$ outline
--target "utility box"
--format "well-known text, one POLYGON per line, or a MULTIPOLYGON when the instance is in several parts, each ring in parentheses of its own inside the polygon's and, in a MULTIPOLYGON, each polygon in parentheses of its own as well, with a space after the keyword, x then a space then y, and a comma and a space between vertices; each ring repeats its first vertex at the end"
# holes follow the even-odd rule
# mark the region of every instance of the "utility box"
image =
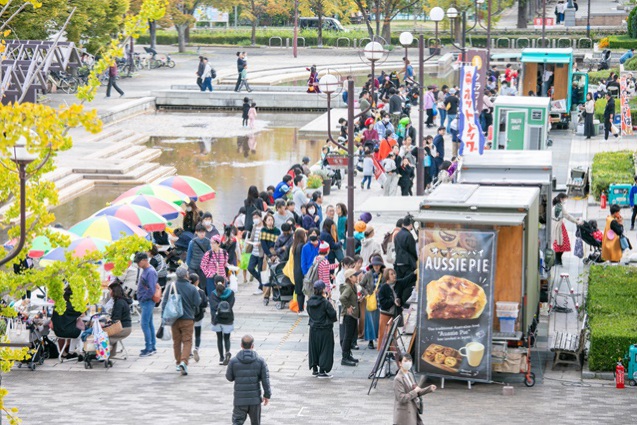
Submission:
POLYGON ((546 150, 548 140, 550 104, 550 98, 521 96, 498 96, 494 103, 494 116, 493 149, 516 150, 546 150))
POLYGON ((608 201, 609 205, 615 204, 619 206, 630 206, 629 195, 631 188, 631 184, 612 184, 609 186, 608 197, 608 201))

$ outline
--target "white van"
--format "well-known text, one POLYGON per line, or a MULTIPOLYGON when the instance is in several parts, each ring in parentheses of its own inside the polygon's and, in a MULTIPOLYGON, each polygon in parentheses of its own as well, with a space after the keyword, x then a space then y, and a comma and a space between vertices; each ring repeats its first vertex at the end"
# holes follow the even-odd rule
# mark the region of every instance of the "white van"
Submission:
MULTIPOLYGON (((324 17, 322 20, 322 26, 323 30, 335 31, 340 32, 348 32, 337 19, 332 18, 328 17, 324 17)), ((318 17, 300 17, 299 20, 299 27, 302 29, 318 29, 318 17)))

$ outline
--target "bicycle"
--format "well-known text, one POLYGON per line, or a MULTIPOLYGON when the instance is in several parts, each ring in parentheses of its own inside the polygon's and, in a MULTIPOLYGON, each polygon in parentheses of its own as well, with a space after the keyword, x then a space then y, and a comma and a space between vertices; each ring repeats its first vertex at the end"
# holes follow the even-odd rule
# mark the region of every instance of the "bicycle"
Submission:
POLYGON ((68 76, 65 72, 61 71, 51 71, 47 78, 47 92, 49 93, 53 92, 54 87, 58 90, 62 90, 63 92, 68 94, 72 94, 77 92, 78 85, 78 81, 74 77, 68 76))

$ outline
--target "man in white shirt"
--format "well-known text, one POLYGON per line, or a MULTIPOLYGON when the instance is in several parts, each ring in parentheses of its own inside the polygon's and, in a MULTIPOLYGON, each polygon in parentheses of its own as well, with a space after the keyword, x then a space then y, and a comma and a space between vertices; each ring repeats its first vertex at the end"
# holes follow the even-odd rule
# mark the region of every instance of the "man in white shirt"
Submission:
POLYGON ((553 75, 553 73, 545 64, 545 68, 543 73, 542 82, 542 88, 541 95, 542 97, 546 97, 549 89, 551 85, 551 79, 553 75))
POLYGON ((283 199, 278 199, 275 203, 276 212, 273 214, 275 227, 282 231, 282 226, 286 221, 290 219, 294 220, 294 216, 291 212, 286 209, 286 201, 283 199))
POLYGON ((305 183, 303 177, 299 175, 295 177, 294 182, 294 188, 292 191, 293 200, 295 204, 295 212, 300 216, 302 215, 301 211, 301 207, 307 203, 308 199, 304 191, 305 183))

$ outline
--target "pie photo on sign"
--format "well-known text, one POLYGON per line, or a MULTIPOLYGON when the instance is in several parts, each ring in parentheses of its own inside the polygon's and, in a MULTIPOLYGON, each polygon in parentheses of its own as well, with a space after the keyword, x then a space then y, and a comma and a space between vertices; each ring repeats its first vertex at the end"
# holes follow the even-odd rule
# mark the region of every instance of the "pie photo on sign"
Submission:
POLYGON ((422 356, 422 358, 425 362, 443 370, 454 373, 458 372, 458 370, 463 358, 459 351, 455 349, 437 344, 431 344, 425 351, 422 356))
POLYGON ((478 285, 466 279, 454 276, 444 275, 440 279, 429 282, 426 289, 427 299, 427 305, 426 310, 428 319, 476 319, 480 317, 487 303, 486 295, 484 289, 478 285))

